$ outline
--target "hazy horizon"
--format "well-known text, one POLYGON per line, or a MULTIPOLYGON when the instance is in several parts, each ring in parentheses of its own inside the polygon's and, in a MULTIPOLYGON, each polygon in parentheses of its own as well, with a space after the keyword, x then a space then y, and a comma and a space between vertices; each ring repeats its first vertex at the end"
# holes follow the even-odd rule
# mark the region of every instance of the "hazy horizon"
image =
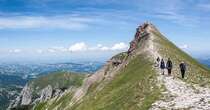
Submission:
POLYGON ((77 60, 102 61, 105 61, 118 52, 126 51, 129 47, 129 43, 134 36, 136 29, 136 27, 146 21, 150 21, 171 41, 189 54, 196 58, 210 58, 210 47, 209 49, 210 35, 209 31, 210 25, 210 1, 206 0, 199 0, 195 1, 189 0, 174 0, 170 1, 164 0, 160 1, 144 0, 132 0, 134 1, 126 0, 122 1, 114 0, 109 1, 103 0, 91 0, 85 1, 67 0, 39 0, 41 1, 33 0, 28 1, 22 0, 17 1, 5 0, 0 0, 0 62, 57 62, 77 60))

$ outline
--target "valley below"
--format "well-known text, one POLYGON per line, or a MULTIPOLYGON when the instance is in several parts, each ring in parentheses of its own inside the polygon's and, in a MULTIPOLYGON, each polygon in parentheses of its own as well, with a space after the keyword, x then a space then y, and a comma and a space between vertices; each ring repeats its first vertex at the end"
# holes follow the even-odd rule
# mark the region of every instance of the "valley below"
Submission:
POLYGON ((45 76, 45 75, 57 72, 76 72, 86 74, 88 73, 89 74, 93 73, 100 68, 103 64, 104 63, 98 62, 85 62, 75 63, 69 62, 71 63, 65 63, 45 64, 9 64, 1 63, 0 66, 0 110, 3 110, 7 108, 11 102, 13 100, 18 96, 23 88, 26 84, 28 82, 38 77, 45 76))
POLYGON ((210 59, 198 59, 200 62, 210 68, 210 59))

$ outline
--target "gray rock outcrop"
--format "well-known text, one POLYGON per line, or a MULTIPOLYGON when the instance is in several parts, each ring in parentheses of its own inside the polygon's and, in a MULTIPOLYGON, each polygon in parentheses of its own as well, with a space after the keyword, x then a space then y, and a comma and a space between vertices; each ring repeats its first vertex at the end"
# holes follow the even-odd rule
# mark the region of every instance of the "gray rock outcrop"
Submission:
POLYGON ((53 97, 59 96, 65 91, 63 91, 60 89, 55 89, 53 95, 53 97))
POLYGON ((9 109, 14 108, 21 105, 29 105, 32 101, 32 91, 31 87, 27 84, 22 90, 20 94, 16 99, 11 102, 8 108, 9 109))
POLYGON ((8 110, 12 109, 13 108, 17 108, 15 107, 26 105, 31 105, 29 104, 33 105, 39 102, 44 102, 51 99, 51 98, 59 96, 64 93, 65 90, 63 90, 59 88, 55 89, 50 85, 49 85, 43 89, 42 88, 39 92, 37 91, 36 97, 32 95, 35 95, 33 94, 34 90, 32 87, 27 84, 22 90, 20 94, 16 99, 11 102, 8 108, 8 110))
POLYGON ((22 96, 21 101, 21 105, 29 105, 32 101, 32 90, 27 84, 23 89, 21 93, 22 96))
POLYGON ((49 85, 41 91, 41 94, 40 101, 46 101, 52 98, 53 94, 53 89, 51 85, 49 85))

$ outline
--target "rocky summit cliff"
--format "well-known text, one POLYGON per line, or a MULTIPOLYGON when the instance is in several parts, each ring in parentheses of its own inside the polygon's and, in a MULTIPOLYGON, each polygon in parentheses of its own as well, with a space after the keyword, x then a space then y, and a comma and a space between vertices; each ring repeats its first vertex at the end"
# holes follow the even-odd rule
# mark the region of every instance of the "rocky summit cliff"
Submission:
POLYGON ((209 69, 199 63, 194 59, 177 47, 159 32, 157 28, 152 24, 147 22, 137 27, 134 39, 130 43, 130 48, 125 52, 120 53, 114 56, 99 70, 95 73, 86 77, 83 81, 82 85, 78 86, 74 89, 69 89, 59 96, 48 98, 46 100, 37 102, 29 109, 42 110, 149 110, 167 110, 176 109, 209 110, 210 108, 210 73, 209 69), (159 57, 164 59, 171 58, 173 63, 172 76, 161 75, 159 68, 155 66, 155 61, 159 57), (187 74, 185 79, 180 79, 179 64, 183 60, 187 65, 187 74))

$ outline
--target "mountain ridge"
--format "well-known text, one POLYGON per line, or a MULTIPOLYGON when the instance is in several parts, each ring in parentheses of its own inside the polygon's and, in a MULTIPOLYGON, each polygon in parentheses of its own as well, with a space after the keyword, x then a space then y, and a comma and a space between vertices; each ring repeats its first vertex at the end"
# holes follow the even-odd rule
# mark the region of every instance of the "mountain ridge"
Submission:
MULTIPOLYGON (((150 50, 153 48, 151 44, 151 37, 138 37, 142 40, 138 40, 137 37, 139 36, 136 36, 133 41, 138 41, 136 47, 132 47, 132 43, 130 48, 135 48, 136 49, 131 49, 132 51, 126 53, 120 64, 116 65, 118 66, 116 67, 111 64, 115 63, 115 57, 112 57, 103 68, 98 71, 94 74, 84 80, 83 86, 79 88, 78 89, 74 94, 68 106, 64 108, 67 109, 73 107, 74 109, 74 105, 81 102, 81 100, 85 95, 87 93, 91 90, 89 89, 94 87, 91 86, 98 86, 95 88, 93 88, 97 91, 101 91, 108 83, 112 81, 113 78, 115 78, 115 76, 119 74, 119 70, 120 71, 127 66, 128 66, 131 60, 136 59, 134 58, 140 54, 145 54, 144 56, 153 55, 152 52, 154 51, 150 50), (131 55, 126 55, 129 53, 131 55), (99 83, 99 85, 96 84, 99 83)), ((144 29, 141 34, 143 34, 149 29, 150 29, 149 25, 153 25, 151 24, 146 23, 143 25, 144 29), (145 24, 145 28, 144 26, 145 24)), ((150 62, 155 59, 152 56, 152 60, 150 56, 150 62)), ((141 27, 137 28, 140 29, 140 28, 141 27)), ((143 58, 145 57, 141 57, 143 58)))
POLYGON ((114 110, 118 109, 127 110, 145 110, 152 109, 150 110, 173 109, 187 109, 196 108, 196 106, 200 107, 201 103, 206 102, 202 109, 207 110, 210 106, 208 103, 210 95, 209 96, 210 90, 207 89, 210 87, 210 75, 209 69, 199 63, 194 59, 177 47, 159 32, 159 30, 152 24, 148 22, 143 23, 145 24, 139 26, 136 30, 136 34, 130 44, 130 47, 127 52, 120 53, 111 58, 102 68, 95 73, 86 77, 83 82, 82 86, 79 87, 74 91, 64 93, 65 95, 51 99, 47 101, 41 102, 36 104, 34 108, 36 110, 54 109, 55 110, 59 109, 70 110, 114 110), (154 63, 157 57, 160 57, 164 59, 171 58, 173 62, 174 66, 172 72, 174 77, 162 76, 160 74, 159 68, 155 67, 154 63), (185 61, 187 65, 187 78, 182 80, 179 76, 179 66, 178 66, 181 61, 185 61), (184 96, 191 96, 192 100, 188 99, 188 103, 183 106, 179 104, 184 102, 184 96), (183 95, 183 92, 175 92, 180 91, 189 92, 189 94, 183 95), (202 92, 203 89, 206 92, 202 92))

